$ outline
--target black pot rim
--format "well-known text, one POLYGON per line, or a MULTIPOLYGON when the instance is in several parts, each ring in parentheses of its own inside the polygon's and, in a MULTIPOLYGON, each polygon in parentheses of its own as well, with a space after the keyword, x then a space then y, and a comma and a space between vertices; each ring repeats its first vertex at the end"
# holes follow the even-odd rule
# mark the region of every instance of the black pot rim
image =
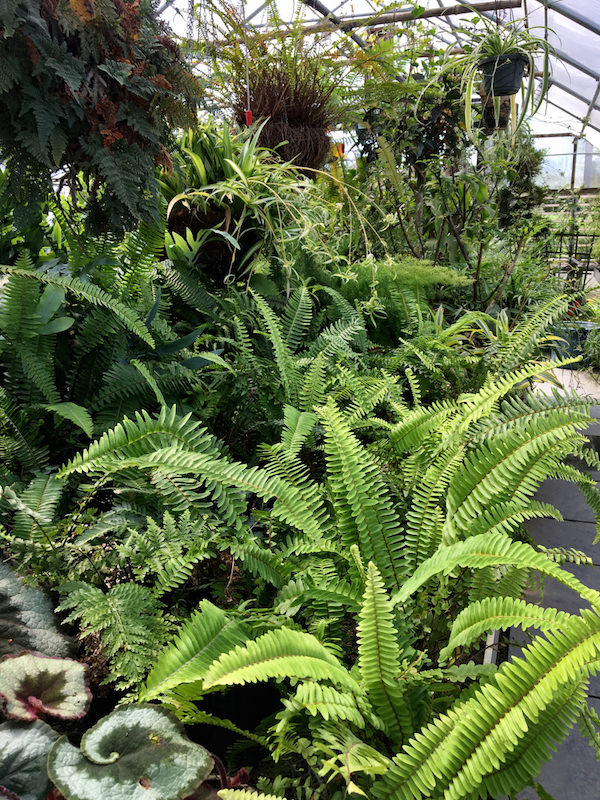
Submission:
POLYGON ((529 60, 523 53, 510 53, 506 54, 502 54, 490 56, 482 59, 478 62, 478 66, 482 67, 495 62, 502 61, 522 61, 525 65, 529 64, 529 60))

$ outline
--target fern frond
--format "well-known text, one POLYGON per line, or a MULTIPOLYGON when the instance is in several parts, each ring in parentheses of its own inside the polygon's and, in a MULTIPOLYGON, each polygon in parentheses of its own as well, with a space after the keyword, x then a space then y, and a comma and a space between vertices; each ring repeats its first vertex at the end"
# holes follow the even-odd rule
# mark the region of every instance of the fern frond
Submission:
POLYGON ((312 316, 313 305, 309 291, 306 287, 300 287, 294 291, 284 309, 281 321, 282 331, 287 346, 292 353, 296 352, 300 346, 310 327, 312 316))
POLYGON ((295 692, 290 698, 283 701, 287 711, 291 714, 305 711, 312 716, 320 716, 326 721, 338 721, 349 722, 362 730, 369 724, 381 730, 382 722, 376 718, 365 703, 363 698, 347 692, 342 692, 330 686, 312 681, 306 681, 299 684, 295 692))
POLYGON ((359 668, 369 697, 376 711, 384 722, 388 734, 393 741, 402 743, 404 737, 412 735, 413 725, 410 712, 397 679, 401 661, 404 656, 400 651, 398 643, 398 633, 393 622, 393 610, 384 587, 383 581, 375 565, 371 561, 367 568, 365 592, 359 617, 358 630, 359 651, 358 658, 359 668))
POLYGON ((458 566, 478 569, 488 566, 507 565, 517 568, 532 569, 554 578, 577 593, 593 606, 600 608, 600 593, 588 587, 527 544, 515 541, 505 534, 495 533, 471 537, 465 541, 440 548, 437 553, 421 565, 392 597, 393 604, 403 603, 426 582, 436 575, 448 574, 458 566))
POLYGON ((205 688, 269 680, 271 678, 295 678, 317 680, 329 680, 352 691, 358 691, 357 683, 335 657, 312 635, 302 632, 285 628, 281 628, 266 633, 244 646, 240 646, 220 657, 207 671, 204 681, 205 688))
POLYGON ((274 795, 260 793, 255 791, 238 789, 221 789, 217 793, 222 800, 283 800, 279 797, 274 795))
POLYGON ((18 510, 15 515, 12 533, 16 537, 24 540, 47 541, 48 537, 48 531, 53 524, 56 510, 65 485, 54 475, 40 475, 33 479, 25 490, 20 493, 20 499, 27 510, 18 510))
POLYGON ((455 472, 462 467, 464 449, 455 447, 442 454, 438 460, 425 472, 415 487, 410 508, 407 514, 407 524, 405 537, 406 547, 406 556, 411 572, 435 552, 441 541, 443 523, 442 500, 448 485, 455 472))
POLYGON ((467 647, 492 630, 505 630, 511 627, 536 628, 542 631, 553 630, 563 630, 567 628, 573 615, 550 608, 541 608, 540 606, 528 603, 523 600, 507 597, 490 597, 471 604, 460 613, 453 623, 448 643, 439 654, 440 662, 446 661, 457 647, 467 647))
POLYGON ((314 359, 312 359, 308 368, 302 377, 302 381, 299 391, 299 406, 302 411, 312 411, 315 406, 323 402, 326 394, 326 382, 328 365, 326 355, 321 351, 314 359))
POLYGON ((183 684, 203 681, 210 666, 216 659, 247 640, 249 632, 244 624, 206 600, 202 600, 198 609, 184 624, 176 637, 159 656, 140 693, 140 699, 146 701, 164 695, 168 695, 169 691, 183 684))
POLYGON ((154 342, 147 328, 130 307, 111 297, 108 293, 91 283, 84 283, 76 278, 28 270, 21 270, 16 267, 0 265, 0 272, 32 281, 37 281, 46 285, 58 286, 80 298, 84 299, 91 304, 108 308, 118 317, 127 328, 153 348, 154 342))
POLYGON ((59 611, 70 611, 65 621, 72 622, 78 621, 81 628, 81 637, 93 632, 100 632, 103 651, 111 664, 107 680, 120 689, 126 689, 138 684, 145 676, 157 647, 165 641, 168 631, 168 626, 161 613, 161 605, 149 588, 133 583, 116 584, 106 593, 99 588, 82 582, 71 582, 58 587, 65 596, 58 608, 59 611))
POLYGON ((524 787, 549 755, 555 741, 563 737, 581 708, 584 696, 581 687, 600 663, 600 617, 584 609, 579 617, 572 617, 567 628, 559 633, 549 632, 525 649, 523 658, 506 663, 467 700, 458 702, 447 712, 423 729, 394 760, 394 765, 373 790, 374 797, 413 800, 425 797, 442 797, 446 800, 457 800, 488 791, 494 796, 515 793, 524 787))
POLYGON ((400 587, 406 570, 403 554, 403 536, 399 520, 380 475, 380 468, 368 455, 361 446, 332 400, 318 410, 324 425, 325 447, 331 486, 341 539, 346 548, 358 543, 363 560, 375 562, 388 586, 400 587))
POLYGON ((294 406, 297 405, 299 378, 297 368, 293 361, 291 349, 284 339, 281 324, 272 310, 261 296, 251 290, 254 299, 264 323, 273 352, 274 357, 284 389, 287 402, 294 406))

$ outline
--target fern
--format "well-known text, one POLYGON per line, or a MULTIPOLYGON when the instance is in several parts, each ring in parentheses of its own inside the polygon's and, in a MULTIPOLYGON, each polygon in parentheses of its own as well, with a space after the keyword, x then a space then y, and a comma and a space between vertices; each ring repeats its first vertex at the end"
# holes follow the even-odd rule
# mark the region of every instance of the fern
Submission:
POLYGON ((446 661, 452 651, 459 647, 467 647, 478 640, 485 634, 493 630, 504 630, 513 627, 532 627, 543 631, 568 629, 572 615, 551 608, 544 609, 521 600, 508 597, 492 597, 473 603, 463 610, 454 621, 448 644, 440 653, 440 661, 446 661))
POLYGON ((210 666, 204 677, 204 685, 206 689, 220 685, 230 685, 267 680, 271 678, 282 678, 291 677, 318 680, 329 680, 352 691, 357 689, 357 683, 331 653, 312 635, 284 628, 264 634, 245 646, 239 646, 230 652, 223 655, 210 666))
POLYGON ((470 699, 460 701, 420 732, 394 760, 394 765, 385 778, 374 786, 373 793, 376 798, 420 798, 430 796, 442 796, 448 800, 459 800, 472 793, 489 791, 493 795, 516 792, 523 788, 549 754, 554 741, 563 737, 581 707, 583 700, 583 685, 597 664, 600 621, 596 614, 583 610, 580 617, 571 618, 568 628, 559 634, 549 632, 546 639, 539 639, 524 651, 524 657, 502 665, 494 677, 477 690, 470 699), (461 757, 455 757, 458 748, 461 757))
POLYGON ((80 638, 92 633, 100 633, 103 653, 109 661, 110 666, 106 680, 120 689, 128 689, 139 684, 145 676, 152 661, 157 645, 165 641, 170 628, 162 614, 162 608, 150 589, 134 583, 118 584, 105 592, 101 589, 82 582, 70 582, 59 587, 64 597, 57 610, 70 612, 66 617, 67 622, 78 622, 81 628, 80 638))
POLYGON ((327 405, 318 410, 325 427, 325 448, 330 476, 331 489, 338 519, 338 529, 342 541, 347 547, 358 542, 364 560, 373 560, 386 580, 386 585, 400 587, 406 569, 402 548, 403 538, 399 520, 379 475, 379 468, 364 452, 333 403, 329 401, 327 405))
POLYGON ((402 695, 402 691, 396 679, 401 658, 407 654, 400 652, 398 641, 398 632, 393 623, 393 610, 385 591, 382 579, 374 564, 370 563, 367 570, 365 593, 359 618, 358 631, 359 646, 358 663, 365 687, 373 706, 385 724, 388 735, 395 743, 402 743, 404 738, 412 733, 413 726, 410 711, 402 695))
POLYGON ((392 597, 394 604, 403 603, 426 582, 436 575, 448 574, 458 566, 468 567, 478 569, 488 566, 505 564, 514 567, 536 570, 555 579, 579 594, 594 606, 600 608, 600 593, 587 587, 577 579, 548 559, 544 554, 537 552, 527 543, 513 541, 508 535, 497 533, 474 536, 463 542, 440 548, 433 556, 423 563, 392 597))
POLYGON ((84 299, 92 305, 102 306, 111 310, 123 323, 128 329, 152 347, 154 342, 146 327, 130 308, 112 297, 106 292, 92 284, 83 282, 75 278, 28 270, 23 270, 16 267, 1 265, 0 272, 20 278, 25 281, 37 281, 45 285, 58 286, 72 293, 76 296, 84 299))
POLYGON ((245 641, 248 636, 248 630, 240 621, 231 618, 223 611, 207 601, 202 601, 198 610, 182 627, 177 637, 159 657, 149 674, 141 695, 142 700, 149 700, 167 694, 173 688, 188 683, 204 680, 209 667, 219 656, 245 641))
POLYGON ((283 312, 282 320, 282 332, 287 346, 292 353, 297 351, 307 333, 311 323, 312 313, 312 301, 308 289, 303 286, 293 292, 291 297, 283 312))

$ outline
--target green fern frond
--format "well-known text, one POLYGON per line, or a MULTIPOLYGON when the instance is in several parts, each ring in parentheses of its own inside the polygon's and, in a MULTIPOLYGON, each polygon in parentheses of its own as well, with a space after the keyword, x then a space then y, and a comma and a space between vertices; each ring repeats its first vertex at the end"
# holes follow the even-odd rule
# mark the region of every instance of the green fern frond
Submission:
POLYGON ((495 362, 499 368, 499 374, 503 375, 513 370, 528 359, 539 345, 541 340, 548 329, 553 323, 563 318, 569 307, 569 297, 559 296, 551 299, 530 312, 524 315, 520 322, 514 327, 506 341, 500 345, 495 355, 495 362))
POLYGON ((359 616, 358 631, 359 650, 358 657, 359 669, 370 699, 376 711, 385 724, 387 733, 394 742, 401 742, 412 733, 413 724, 410 712, 397 679, 401 661, 405 654, 401 653, 398 643, 398 633, 393 622, 393 609, 384 587, 383 581, 375 565, 370 561, 367 570, 365 591, 359 616))
POLYGON ((325 352, 320 352, 314 359, 312 359, 301 380, 301 385, 299 391, 299 406, 302 411, 312 411, 314 407, 324 401, 326 390, 328 364, 325 352))
POLYGON ((465 541, 440 548, 437 553, 421 565, 392 597, 393 604, 403 603, 426 582, 436 575, 448 574, 459 566, 475 569, 480 569, 487 566, 507 565, 512 567, 536 570, 555 579, 573 590, 595 607, 600 607, 600 593, 589 588, 548 559, 544 554, 536 551, 529 545, 522 542, 515 541, 505 534, 495 533, 470 537, 465 541))
POLYGON ((144 701, 168 694, 170 690, 187 683, 204 681, 210 665, 224 653, 231 651, 236 645, 240 645, 248 639, 249 631, 243 623, 215 606, 207 600, 202 600, 198 609, 184 624, 176 637, 159 656, 140 693, 140 699, 144 701))
POLYGON ((75 472, 94 473, 114 470, 122 462, 167 448, 185 449, 194 452, 207 452, 216 456, 220 454, 219 446, 214 438, 203 429, 197 421, 192 420, 191 413, 184 417, 178 416, 176 406, 171 408, 163 407, 155 420, 145 411, 136 414, 133 420, 126 418, 112 430, 106 433, 70 462, 61 471, 62 475, 67 476, 75 472))
POLYGON ((12 534, 21 540, 48 541, 49 531, 53 525, 57 507, 64 489, 64 484, 54 475, 39 475, 31 481, 26 489, 20 493, 20 500, 27 510, 18 510, 15 515, 12 534))
POLYGON ((79 298, 83 298, 91 304, 108 308, 118 317, 127 328, 153 348, 154 342, 147 328, 130 307, 112 297, 108 293, 91 283, 84 283, 76 278, 28 270, 21 270, 16 267, 0 265, 0 272, 32 281, 37 281, 45 285, 59 286, 79 298))
POLYGON ((440 662, 446 661, 457 647, 467 647, 478 640, 485 634, 493 630, 505 630, 511 627, 536 628, 542 631, 553 630, 563 630, 567 628, 573 615, 550 608, 541 608, 540 606, 528 603, 523 600, 507 597, 490 597, 471 604, 459 614, 453 623, 448 644, 440 652, 440 662))
POLYGON ((555 741, 563 738, 583 704, 582 686, 592 672, 597 670, 600 657, 600 617, 584 609, 579 617, 572 617, 566 630, 559 633, 549 632, 525 649, 523 658, 506 663, 466 701, 459 701, 451 709, 424 728, 394 759, 394 765, 373 790, 374 797, 410 800, 433 796, 456 800, 487 791, 494 795, 516 793, 526 785, 549 755, 555 741))
POLYGON ((255 791, 238 789, 221 789, 217 793, 222 800, 283 800, 279 797, 274 795, 260 793, 255 791))
POLYGON ((509 533, 515 530, 524 522, 531 519, 552 518, 562 521, 562 514, 551 505, 534 501, 527 502, 522 500, 517 500, 504 503, 493 503, 489 508, 481 510, 479 517, 461 532, 461 537, 466 539, 470 536, 496 532, 509 533))
POLYGON ((337 517, 339 534, 346 548, 358 543, 363 560, 375 562, 388 586, 400 587, 406 570, 403 551, 403 535, 399 520, 380 475, 380 468, 362 448, 333 401, 318 409, 324 425, 325 449, 328 465, 330 485, 337 517))
POLYGON ((255 302, 265 325, 269 341, 272 347, 274 357, 284 389, 287 402, 294 406, 297 405, 299 378, 298 372, 293 360, 291 350, 284 338, 281 324, 272 310, 261 296, 251 290, 255 302))
POLYGON ((239 646, 219 658, 208 670, 204 679, 205 688, 261 681, 272 679, 295 678, 317 680, 327 680, 353 691, 358 691, 357 683, 335 657, 312 635, 302 632, 285 628, 281 628, 266 633, 244 646, 239 646))
POLYGON ((110 666, 107 682, 111 682, 119 689, 127 689, 137 685, 145 676, 158 646, 166 640, 169 628, 161 612, 161 605, 149 588, 133 583, 117 584, 105 593, 100 588, 81 582, 71 582, 58 587, 65 596, 57 610, 70 612, 66 618, 67 622, 79 622, 82 637, 99 631, 104 655, 108 658, 110 666))
POLYGON ((309 330, 312 318, 313 303, 309 291, 306 287, 301 287, 294 291, 284 309, 281 321, 283 335, 288 348, 292 353, 296 352, 302 343, 309 330))
POLYGON ((238 541, 231 544, 230 548, 232 555, 241 560, 244 566, 250 573, 267 581, 276 588, 284 586, 289 579, 292 565, 283 558, 279 553, 260 546, 257 542, 249 540, 243 542, 238 541))
POLYGON ((573 446, 586 441, 577 429, 585 426, 585 422, 575 419, 565 412, 555 411, 544 417, 535 419, 523 427, 494 438, 493 445, 483 444, 476 448, 466 460, 464 469, 456 473, 448 489, 448 518, 456 530, 469 526, 483 508, 489 507, 492 502, 506 502, 516 497, 524 499, 532 495, 540 484, 562 459, 566 444, 573 446))
POLYGON ((424 474, 417 483, 413 494, 410 508, 406 515, 407 521, 405 538, 406 546, 406 556, 411 572, 435 552, 441 541, 443 524, 442 499, 449 483, 456 471, 462 468, 464 449, 454 447, 447 450, 424 474))
POLYGON ((378 729, 382 729, 382 722, 375 717, 361 696, 339 691, 333 687, 311 681, 306 681, 299 684, 294 694, 288 699, 284 699, 284 705, 288 712, 292 714, 305 711, 312 716, 320 716, 326 721, 338 721, 348 722, 363 730, 367 724, 378 729))

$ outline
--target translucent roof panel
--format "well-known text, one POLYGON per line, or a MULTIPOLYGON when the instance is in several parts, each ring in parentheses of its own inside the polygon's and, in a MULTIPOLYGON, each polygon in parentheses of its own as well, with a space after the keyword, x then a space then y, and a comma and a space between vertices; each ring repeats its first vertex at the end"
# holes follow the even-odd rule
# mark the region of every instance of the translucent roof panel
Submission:
MULTIPOLYGON (((534 132, 539 127, 543 129, 554 119, 558 132, 566 130, 577 136, 584 134, 596 147, 600 148, 600 0, 521 0, 514 8, 502 9, 500 0, 496 3, 485 1, 482 13, 487 17, 503 23, 517 22, 528 26, 534 35, 542 36, 547 26, 546 37, 556 53, 551 59, 551 80, 547 100, 533 122, 534 132)), ((365 25, 352 31, 360 37, 373 15, 389 11, 409 11, 416 6, 432 11, 457 6, 457 0, 403 0, 396 7, 378 0, 320 0, 318 6, 321 12, 326 9, 338 17, 351 18, 364 17, 365 25)), ((437 32, 442 41, 449 44, 460 38, 454 28, 477 19, 473 13, 463 13, 442 17, 428 17, 427 21, 437 32)), ((164 0, 164 13, 178 34, 185 35, 190 6, 195 5, 187 0, 164 0)), ((280 18, 292 21, 300 9, 307 23, 323 21, 323 15, 311 7, 306 7, 301 0, 275 0, 280 18)), ((245 0, 244 7, 246 17, 254 25, 263 26, 268 20, 265 0, 245 0)), ((196 12, 206 21, 207 11, 205 0, 195 1, 196 12)), ((482 0, 462 1, 462 5, 482 8, 482 0)), ((243 0, 233 0, 233 5, 240 7, 243 0)))

